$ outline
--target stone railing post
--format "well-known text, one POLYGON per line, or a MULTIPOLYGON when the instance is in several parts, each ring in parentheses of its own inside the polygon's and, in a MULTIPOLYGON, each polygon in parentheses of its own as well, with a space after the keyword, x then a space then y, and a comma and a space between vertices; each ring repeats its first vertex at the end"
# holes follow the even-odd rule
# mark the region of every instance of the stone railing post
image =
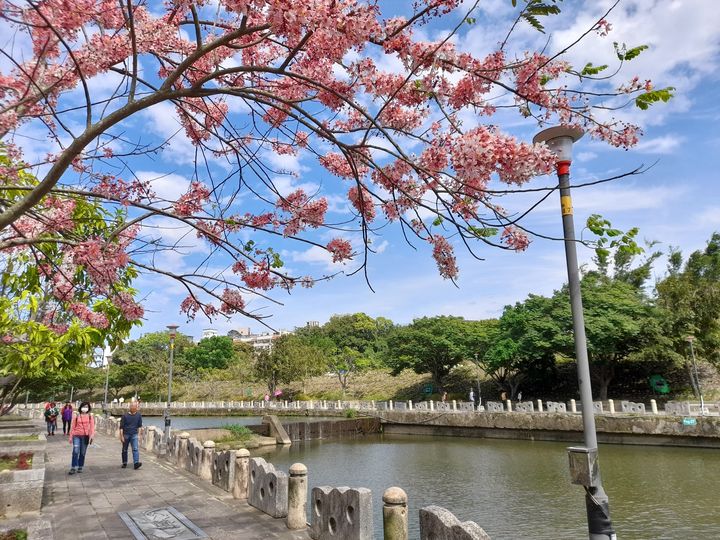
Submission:
POLYGON ((512 412, 512 402, 509 398, 507 401, 506 399, 506 408, 508 412, 512 412))
POLYGON ((537 402, 538 412, 543 412, 543 401, 540 399, 538 399, 537 402))
POLYGON ((307 478, 307 467, 301 463, 295 463, 289 468, 288 499, 288 503, 287 528, 294 530, 307 527, 306 512, 308 489, 307 478))
POLYGON ((236 451, 235 474, 235 481, 231 491, 234 498, 239 499, 247 499, 248 495, 249 471, 249 464, 250 454, 247 449, 240 449, 236 451))
POLYGON ((430 411, 433 411, 434 409, 434 402, 435 401, 431 400, 429 402, 429 407, 430 411))
POLYGON ((393 410, 394 408, 393 402, 394 401, 390 400, 388 402, 388 408, 389 410, 393 410))
POLYGON ((650 400, 651 410, 653 414, 658 414, 658 412, 657 403, 655 399, 652 399, 650 400))
POLYGON ((406 403, 408 403, 408 410, 413 410, 413 404, 412 400, 410 400, 406 403))
POLYGON ((457 411, 457 404, 456 400, 452 400, 452 409, 453 411, 457 411))
POLYGON ((577 411, 576 401, 575 399, 571 399, 570 402, 571 413, 576 413, 577 411))
POLYGON ((608 403, 609 413, 611 414, 615 414, 615 409, 614 400, 610 399, 608 399, 608 403))
POLYGON ((203 447, 202 458, 198 468, 198 476, 203 479, 208 481, 212 481, 212 456, 215 446, 215 442, 211 440, 203 442, 203 447))
POLYGON ((405 491, 398 487, 390 487, 383 493, 383 524, 384 540, 408 540, 408 524, 407 495, 405 491))

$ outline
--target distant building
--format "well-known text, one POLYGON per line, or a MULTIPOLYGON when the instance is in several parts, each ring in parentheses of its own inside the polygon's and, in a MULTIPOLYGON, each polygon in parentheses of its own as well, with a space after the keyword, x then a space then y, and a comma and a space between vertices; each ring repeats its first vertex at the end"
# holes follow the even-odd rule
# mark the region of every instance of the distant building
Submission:
POLYGON ((309 321, 306 323, 306 327, 312 328, 315 327, 319 327, 320 325, 319 321, 309 321))
POLYGON ((249 328, 242 328, 237 330, 232 330, 228 332, 228 336, 233 338, 233 341, 237 343, 246 343, 252 346, 257 351, 261 351, 263 350, 269 352, 272 350, 273 341, 283 335, 291 333, 291 332, 282 330, 278 332, 271 333, 269 332, 256 334, 251 332, 249 328))
POLYGON ((203 329, 201 339, 206 339, 211 337, 215 337, 219 335, 219 332, 215 329, 210 328, 208 329, 203 329))

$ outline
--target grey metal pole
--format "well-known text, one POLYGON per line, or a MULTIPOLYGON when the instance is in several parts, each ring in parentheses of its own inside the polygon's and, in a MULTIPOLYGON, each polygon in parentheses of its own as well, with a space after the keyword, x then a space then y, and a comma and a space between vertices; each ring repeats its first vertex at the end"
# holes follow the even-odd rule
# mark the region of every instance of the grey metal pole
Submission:
POLYGON ((693 339, 688 339, 689 345, 690 343, 691 356, 693 364, 693 368, 694 372, 695 382, 698 392, 701 405, 701 415, 704 416, 704 400, 701 388, 700 383, 696 361, 694 352, 693 339))
POLYGON ((174 357, 174 335, 170 334, 169 357, 169 367, 168 394, 165 412, 164 432, 165 442, 169 441, 171 425, 170 409, 172 394, 173 363, 174 357))
MULTIPOLYGON (((596 451, 598 447, 593 406, 592 392, 584 320, 576 246, 570 184, 570 162, 558 162, 558 175, 560 190, 564 239, 573 324, 573 328, 584 435, 584 441, 586 448, 596 451)), ((601 484, 599 467, 598 465, 596 487, 586 487, 586 506, 590 540, 607 540, 616 538, 609 511, 609 500, 601 484)))
POLYGON ((111 358, 109 355, 106 366, 106 374, 104 388, 103 411, 104 416, 108 417, 108 409, 107 407, 108 405, 107 401, 108 393, 109 373, 111 358))
POLYGON ((74 386, 71 386, 71 389, 69 401, 71 404, 73 400, 74 389, 74 386))

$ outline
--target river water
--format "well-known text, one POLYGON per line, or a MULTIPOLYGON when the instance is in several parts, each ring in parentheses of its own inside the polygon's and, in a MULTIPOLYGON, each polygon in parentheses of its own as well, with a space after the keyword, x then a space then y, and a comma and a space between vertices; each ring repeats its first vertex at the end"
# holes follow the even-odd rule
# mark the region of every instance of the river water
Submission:
MULTIPOLYGON (((583 489, 570 483, 565 443, 395 435, 376 435, 355 439, 305 442, 262 456, 285 472, 293 462, 302 462, 309 468, 309 487, 324 485, 371 488, 373 495, 375 538, 382 539, 382 493, 389 486, 400 486, 409 494, 410 538, 418 538, 418 508, 433 504, 445 507, 462 520, 476 521, 495 540, 575 540, 587 538, 583 489)), ((603 482, 610 499, 612 517, 620 540, 720 539, 720 451, 708 449, 601 445, 600 454, 603 482)), ((251 423, 248 417, 196 418, 192 419, 205 426, 234 422, 251 423)))

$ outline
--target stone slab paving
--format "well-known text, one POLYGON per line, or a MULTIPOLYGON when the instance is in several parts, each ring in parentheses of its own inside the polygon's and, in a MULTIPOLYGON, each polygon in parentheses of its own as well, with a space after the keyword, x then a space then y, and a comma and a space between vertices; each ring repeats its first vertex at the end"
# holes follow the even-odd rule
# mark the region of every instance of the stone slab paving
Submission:
POLYGON ((309 539, 307 531, 289 531, 282 519, 273 519, 211 484, 183 471, 179 471, 162 460, 141 451, 142 468, 134 470, 131 464, 125 469, 121 468, 120 452, 121 446, 119 440, 99 434, 87 451, 85 467, 82 474, 68 475, 71 456, 71 446, 62 434, 48 438, 45 488, 41 516, 51 522, 54 540, 134 540, 133 535, 117 513, 168 507, 174 507, 213 540, 309 539))

